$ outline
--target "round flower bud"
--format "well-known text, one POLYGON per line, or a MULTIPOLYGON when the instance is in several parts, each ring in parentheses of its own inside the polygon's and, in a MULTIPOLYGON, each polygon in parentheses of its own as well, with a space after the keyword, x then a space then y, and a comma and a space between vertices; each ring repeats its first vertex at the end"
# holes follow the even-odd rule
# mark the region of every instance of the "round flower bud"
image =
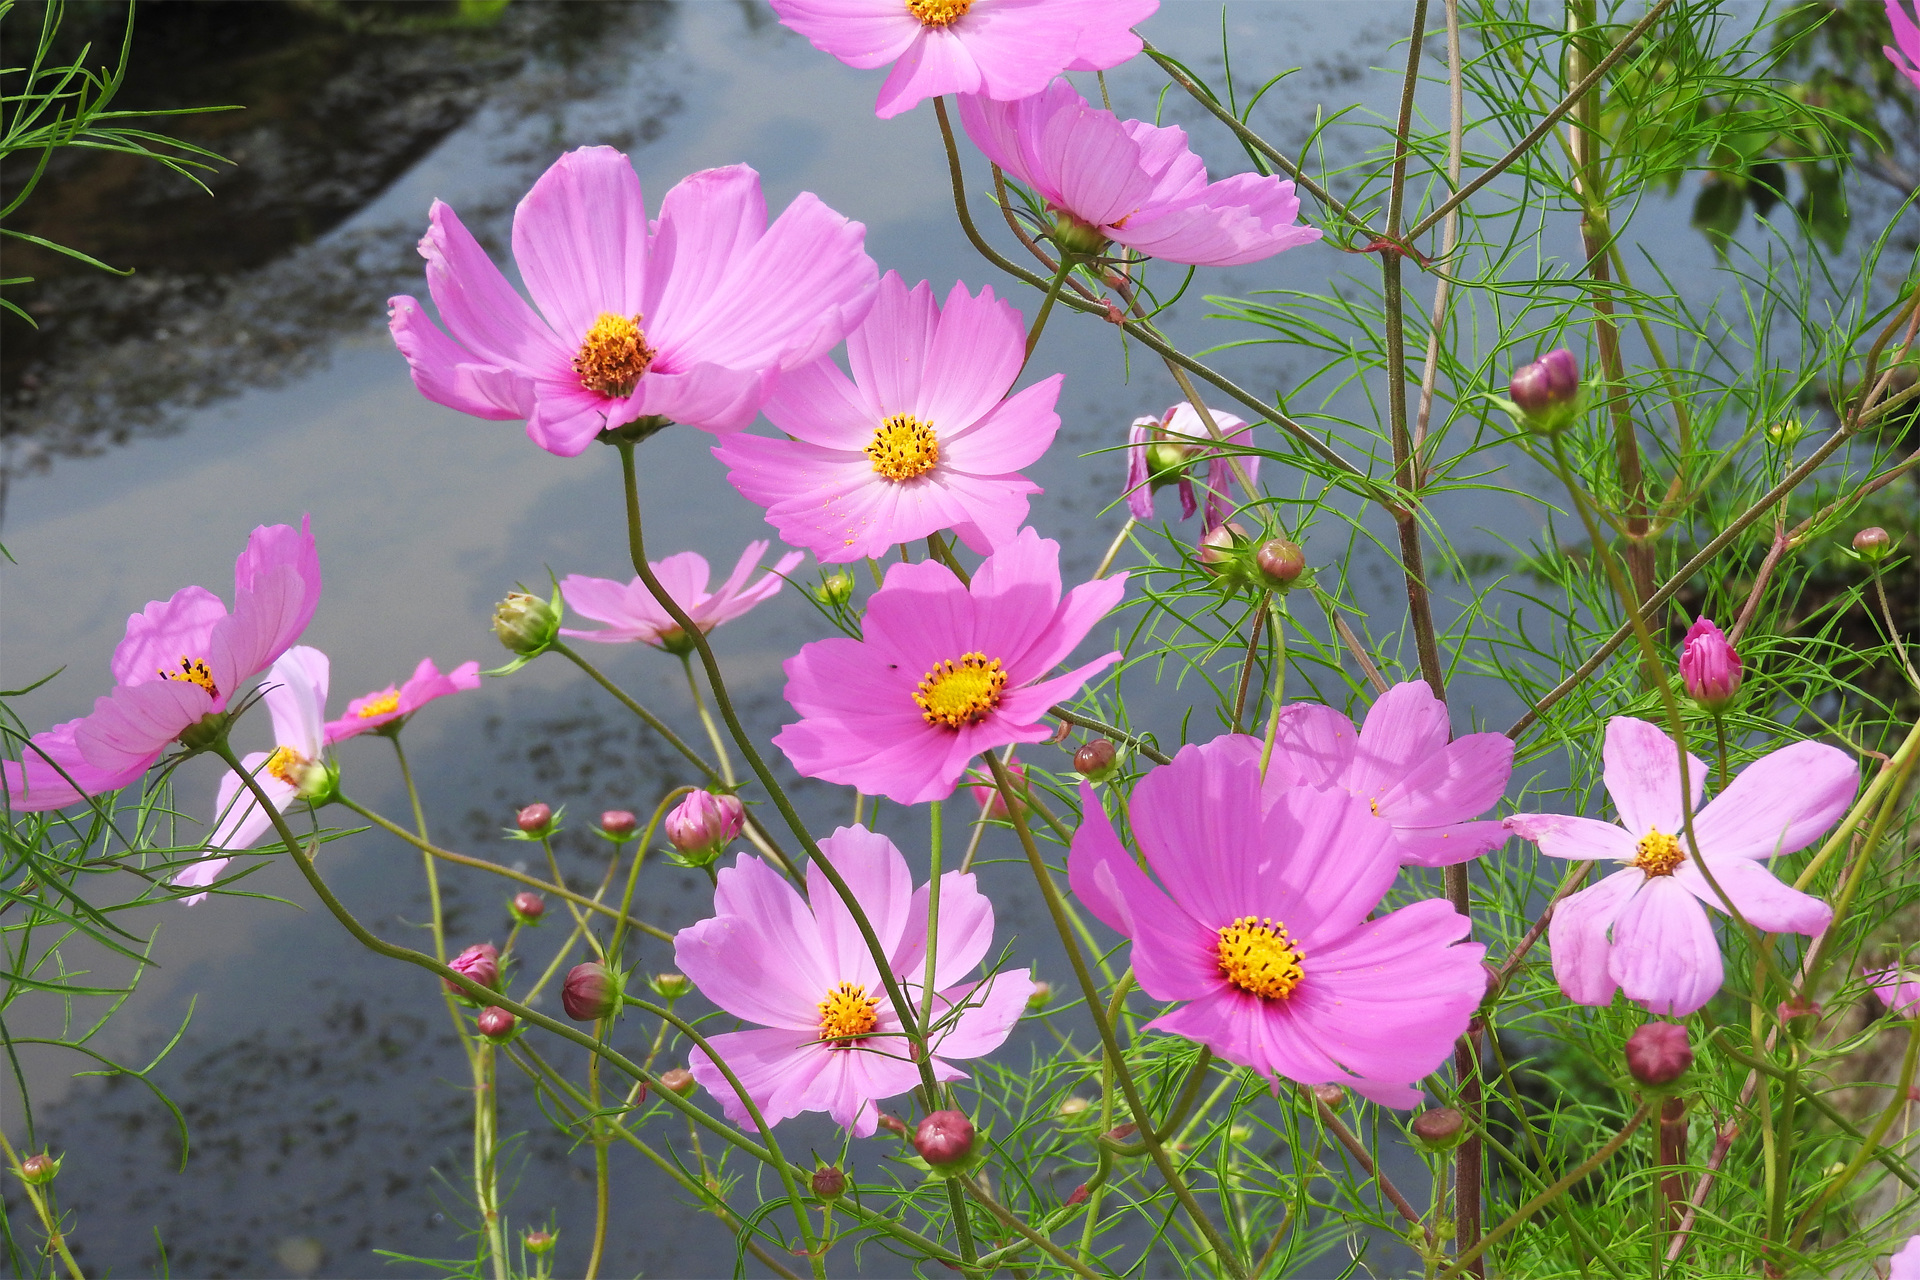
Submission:
POLYGON ((1297 543, 1285 538, 1273 538, 1263 543, 1256 555, 1256 564, 1261 574, 1275 588, 1285 588, 1297 581, 1306 568, 1304 553, 1297 543))
POLYGON ((1806 433, 1804 425, 1797 419, 1788 419, 1772 425, 1767 430, 1768 439, 1777 445, 1788 446, 1798 442, 1806 433))
POLYGON ((1077 1124, 1089 1115, 1092 1105, 1088 1098, 1077 1096, 1071 1096, 1062 1101, 1056 1112, 1056 1119, 1065 1124, 1077 1124))
POLYGON ((1085 743, 1076 751, 1073 759, 1076 771, 1089 781, 1100 782, 1111 776, 1117 764, 1118 754, 1115 744, 1106 738, 1096 738, 1085 743))
POLYGON ((1101 1136, 1105 1140, 1112 1143, 1130 1143, 1138 1134, 1139 1127, 1136 1123, 1126 1122, 1111 1129, 1101 1136))
POLYGON ((579 1022, 594 1022, 611 1015, 619 1009, 621 1002, 620 984, 616 976, 604 963, 586 962, 573 967, 564 979, 561 998, 563 1007, 568 1017, 579 1022))
POLYGON ((847 1180, 843 1171, 832 1165, 816 1168, 811 1175, 811 1188, 815 1197, 824 1201, 832 1201, 838 1199, 845 1191, 847 1180))
POLYGON ((973 1126, 965 1114, 956 1110, 944 1110, 930 1113, 920 1121, 914 1132, 913 1145, 918 1153, 928 1164, 936 1167, 950 1165, 964 1160, 972 1153, 974 1132, 973 1126))
POLYGON ((517 1022, 515 1015, 505 1009, 490 1005, 480 1013, 477 1019, 477 1027, 481 1035, 497 1041, 506 1039, 512 1035, 517 1022))
POLYGON ((1640 1084, 1656 1088, 1670 1084, 1688 1070, 1694 1059, 1686 1026, 1678 1023, 1656 1021, 1642 1024, 1626 1039, 1625 1054, 1630 1075, 1640 1084))
POLYGON ((1891 537, 1884 528, 1875 526, 1861 529, 1852 539, 1852 547, 1861 557, 1871 562, 1876 562, 1885 557, 1891 548, 1891 537))
POLYGON ((1578 362, 1569 349, 1558 348, 1540 359, 1515 371, 1510 382, 1510 398, 1525 417, 1527 426, 1533 430, 1550 433, 1559 431, 1570 421, 1577 407, 1580 385, 1578 362))
POLYGON ((1723 711, 1731 704, 1742 683, 1742 661, 1730 642, 1710 618, 1699 617, 1686 634, 1679 663, 1681 674, 1687 693, 1703 708, 1716 713, 1723 711))
POLYGON ((846 605, 851 599, 856 585, 852 574, 844 572, 837 572, 824 575, 813 594, 816 601, 829 608, 836 608, 846 605))
POLYGON ((51 1181, 59 1173, 61 1160, 53 1158, 47 1153, 34 1153, 21 1161, 19 1174, 25 1182, 35 1185, 43 1185, 51 1181))
POLYGON ((600 817, 600 828, 608 836, 622 840, 629 838, 639 830, 639 820, 633 812, 622 810, 610 810, 602 813, 600 817))
POLYGON ((552 1250, 557 1242, 557 1233, 542 1229, 530 1229, 523 1234, 523 1245, 528 1252, 538 1255, 543 1255, 552 1250))
POLYGON ((744 825, 745 811, 743 803, 734 795, 716 795, 703 790, 695 790, 685 797, 666 817, 664 824, 669 842, 692 862, 703 864, 719 857, 728 842, 739 836, 744 825))
POLYGON ((551 833, 553 822, 553 811, 546 803, 535 803, 520 809, 516 816, 515 822, 520 831, 531 837, 539 837, 551 833))
POLYGON ((1446 1151, 1457 1145, 1464 1133, 1465 1117, 1457 1108, 1443 1107, 1426 1110, 1413 1119, 1411 1129, 1416 1141, 1427 1150, 1435 1152, 1446 1151))
POLYGON ((880 1113, 877 1121, 879 1129, 904 1138, 908 1133, 908 1129, 904 1122, 896 1116, 886 1113, 880 1113))
POLYGON ((539 654, 551 646, 558 637, 560 618, 555 608, 548 601, 524 592, 514 591, 496 606, 492 622, 493 630, 504 646, 516 654, 529 657, 539 654))
POLYGON ((672 1068, 660 1075, 661 1086, 678 1096, 685 1096, 692 1091, 696 1083, 695 1078, 689 1069, 683 1068, 672 1068))
POLYGON ((1026 1003, 1029 1012, 1037 1012, 1045 1008, 1051 999, 1051 984, 1044 981, 1036 981, 1026 1003))
POLYGON ((1199 558, 1202 564, 1219 571, 1220 567, 1235 559, 1237 551, 1249 541, 1247 532, 1239 523, 1227 522, 1208 530, 1200 541, 1198 548, 1199 558))
POLYGON ((1312 1091, 1317 1101, 1330 1109, 1337 1110, 1346 1103, 1346 1091, 1344 1087, 1331 1083, 1323 1083, 1312 1087, 1312 1091))
POLYGON ((692 989, 691 981, 685 975, 675 972, 664 972, 652 976, 648 983, 656 993, 668 1000, 674 1000, 687 994, 692 989))
POLYGON ((535 926, 541 922, 545 911, 545 903, 542 895, 529 891, 524 891, 514 896, 509 905, 510 914, 522 925, 535 926))
MULTIPOLYGON (((491 942, 469 946, 449 962, 449 967, 481 986, 488 988, 496 988, 499 980, 498 950, 491 942)), ((465 995, 452 981, 443 979, 448 990, 465 995)))

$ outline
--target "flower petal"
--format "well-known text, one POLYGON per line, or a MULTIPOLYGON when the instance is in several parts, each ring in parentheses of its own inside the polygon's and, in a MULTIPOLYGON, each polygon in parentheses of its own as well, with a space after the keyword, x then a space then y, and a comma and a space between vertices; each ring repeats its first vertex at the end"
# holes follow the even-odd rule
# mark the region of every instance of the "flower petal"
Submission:
MULTIPOLYGON (((1636 839, 1654 829, 1672 835, 1683 829, 1683 798, 1676 745, 1664 730, 1648 722, 1630 717, 1613 717, 1608 723, 1603 751, 1604 776, 1607 788, 1626 828, 1636 839)), ((1687 810, 1698 811, 1707 772, 1700 759, 1687 754, 1687 810)))
POLYGON ((604 312, 628 319, 641 314, 647 270, 647 217, 640 182, 627 156, 612 147, 594 146, 569 151, 548 168, 516 208, 512 234, 514 257, 533 299, 568 349, 575 347, 604 312))
POLYGON ((1450 729, 1446 707, 1423 680, 1401 682, 1388 690, 1370 707, 1360 730, 1354 762, 1344 784, 1354 795, 1371 799, 1381 797, 1408 776, 1414 768, 1449 745, 1450 729))
MULTIPOLYGON (((1717 884, 1748 924, 1767 933, 1791 932, 1811 936, 1819 934, 1832 922, 1833 910, 1826 902, 1781 883, 1762 863, 1740 857, 1714 856, 1709 867, 1717 884)), ((1698 899, 1715 910, 1726 910, 1719 892, 1709 885, 1697 864, 1690 859, 1680 865, 1673 878, 1698 899)))
POLYGON ((1214 932, 1173 901, 1148 879, 1121 845, 1099 801, 1087 784, 1082 783, 1083 820, 1073 839, 1068 861, 1070 886, 1076 898, 1106 925, 1134 941, 1132 965, 1143 990, 1156 1000, 1198 999, 1221 988, 1217 942, 1214 932))
POLYGON ((1859 769, 1853 757, 1830 746, 1803 740, 1767 754, 1744 768, 1724 791, 1695 816, 1694 834, 1704 854, 1716 857, 1766 858, 1803 849, 1844 815, 1858 789, 1859 769))
POLYGON ((1618 825, 1580 817, 1554 814, 1514 814, 1503 820, 1508 830, 1538 845, 1542 853, 1555 857, 1578 860, 1607 860, 1630 863, 1637 855, 1636 837, 1618 825))
POLYGON ((1614 942, 1607 971, 1628 997, 1641 1003, 1653 1013, 1682 1016, 1703 1008, 1723 983, 1722 959, 1709 917, 1695 898, 1673 877, 1649 877, 1643 888, 1626 903, 1614 921, 1614 942))
POLYGON ((1634 868, 1610 876, 1565 898, 1556 908, 1547 933, 1554 974, 1563 993, 1577 1004, 1604 1005, 1610 1002, 1618 984, 1611 973, 1609 933, 1617 917, 1646 880, 1644 873, 1634 868))

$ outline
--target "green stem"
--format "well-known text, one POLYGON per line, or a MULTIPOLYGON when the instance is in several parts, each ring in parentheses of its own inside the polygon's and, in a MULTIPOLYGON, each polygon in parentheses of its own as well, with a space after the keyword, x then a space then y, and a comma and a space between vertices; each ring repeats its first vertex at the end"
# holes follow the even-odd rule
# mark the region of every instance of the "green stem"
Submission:
POLYGON ((681 653, 680 658, 694 705, 716 753, 722 775, 730 788, 737 783, 729 754, 725 746, 723 738, 700 692, 692 667, 690 653, 681 653))
POLYGON ((47 1238, 47 1249, 61 1258, 72 1280, 84 1280, 84 1273, 78 1265, 67 1244, 48 1191, 44 1186, 25 1181, 21 1160, 4 1133, 0 1130, 0 1150, 11 1170, 20 1180, 22 1186, 40 1221, 47 1238))
MULTIPOLYGON (((725 774, 701 757, 660 720, 616 685, 567 645, 556 641, 551 650, 571 661, 617 700, 656 732, 672 747, 716 784, 727 785, 727 779, 725 774)), ((624 448, 630 452, 632 446, 627 444, 624 448)))
POLYGON ((1076 261, 1076 255, 1062 251, 1060 261, 1036 318, 1027 335, 1023 363, 1030 361, 1056 300, 1076 261))
MULTIPOLYGON (((601 1056, 595 1054, 590 1057, 588 1067, 588 1094, 590 1106, 590 1129, 594 1155, 596 1198, 594 1233, 590 1255, 585 1272, 585 1280, 596 1280, 604 1253, 609 1214, 610 1186, 607 1149, 609 1141, 601 1114, 604 1106, 600 1078, 601 1056)), ((604 1044, 611 1029, 612 1014, 599 1021, 596 1038, 604 1044)))
POLYGON ((473 1163, 476 1197, 485 1227, 494 1280, 508 1280, 509 1268, 505 1236, 505 1225, 500 1213, 497 1172, 497 1121, 495 1044, 482 1036, 471 1058, 475 1096, 474 1113, 473 1163))

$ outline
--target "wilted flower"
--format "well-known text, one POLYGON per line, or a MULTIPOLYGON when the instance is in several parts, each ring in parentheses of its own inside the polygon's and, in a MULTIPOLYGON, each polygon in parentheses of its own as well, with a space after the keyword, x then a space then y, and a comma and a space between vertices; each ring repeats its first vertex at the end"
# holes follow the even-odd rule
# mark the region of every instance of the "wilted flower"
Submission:
POLYGON ((1686 1026, 1673 1022, 1648 1022, 1635 1029, 1626 1040, 1625 1055, 1629 1073, 1640 1084, 1652 1087, 1668 1085, 1685 1073, 1692 1064, 1694 1056, 1686 1026))
POLYGON ((1718 713, 1731 704, 1741 685, 1743 664, 1739 655, 1712 619, 1703 615, 1692 624, 1684 639, 1679 665, 1684 685, 1689 696, 1706 709, 1718 713))
MULTIPOLYGON (((1154 518, 1153 492, 1170 484, 1177 486, 1182 519, 1190 518, 1198 508, 1190 469, 1201 460, 1207 460, 1205 528, 1210 530, 1227 520, 1236 509, 1230 488, 1238 483, 1233 471, 1235 459, 1222 451, 1191 404, 1183 400, 1169 407, 1159 418, 1138 417, 1130 427, 1126 492, 1130 512, 1136 520, 1145 521, 1154 518)), ((1232 446, 1250 445, 1253 428, 1237 416, 1209 409, 1223 441, 1232 446)), ((1259 458, 1252 454, 1239 454, 1236 459, 1249 484, 1257 482, 1259 458)))
POLYGON ((402 685, 372 692, 349 702, 344 717, 325 725, 326 741, 333 743, 401 721, 428 702, 457 692, 477 689, 481 683, 478 662, 469 661, 443 674, 431 658, 423 658, 410 678, 402 685))
POLYGON ((929 1165, 938 1166, 950 1165, 966 1160, 973 1150, 974 1128, 969 1118, 962 1112, 950 1109, 930 1113, 919 1122, 915 1129, 913 1144, 917 1152, 929 1165))
POLYGON ((605 964, 597 961, 579 964, 570 970, 563 981, 562 1003, 567 1016, 575 1021, 588 1022, 597 1021, 614 1013, 620 1008, 622 996, 618 977, 605 964))
MULTIPOLYGON (((496 988, 499 980, 498 949, 491 942, 469 946, 449 962, 449 967, 482 987, 496 988)), ((450 980, 443 980, 448 990, 464 996, 464 992, 450 980)))
MULTIPOLYGON (((649 564, 660 585, 703 634, 748 612, 780 591, 785 577, 804 557, 802 552, 787 553, 752 585, 746 585, 770 543, 760 540, 748 544, 728 578, 710 593, 708 562, 696 552, 683 552, 649 564)), ((688 653, 695 647, 672 616, 637 576, 627 583, 575 574, 561 581, 561 592, 569 608, 586 617, 608 625, 600 630, 563 629, 560 634, 577 639, 605 643, 644 642, 674 653, 688 653)))
POLYGON ((744 827, 745 807, 736 795, 719 795, 696 789, 688 794, 665 818, 664 827, 670 843, 691 858, 707 862, 723 853, 726 844, 738 837, 744 827))

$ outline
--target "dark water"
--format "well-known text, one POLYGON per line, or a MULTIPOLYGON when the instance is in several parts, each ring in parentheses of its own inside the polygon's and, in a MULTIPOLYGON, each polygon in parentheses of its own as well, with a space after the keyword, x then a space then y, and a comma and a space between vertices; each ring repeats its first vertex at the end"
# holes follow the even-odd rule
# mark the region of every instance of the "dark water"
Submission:
MULTIPOLYGON (((156 103, 247 101, 210 136, 241 163, 207 197, 153 174, 43 193, 44 216, 85 245, 144 268, 133 280, 58 279, 37 295, 43 338, 9 337, 4 655, 10 688, 66 663, 66 674, 17 702, 29 725, 51 724, 90 707, 127 613, 189 581, 224 590, 232 558, 252 525, 314 515, 328 591, 306 640, 332 655, 334 705, 405 674, 419 658, 499 660, 486 618, 506 588, 571 572, 626 578, 617 460, 609 449, 558 460, 529 445, 516 425, 472 421, 420 399, 381 324, 390 292, 424 292, 414 249, 431 198, 446 198, 497 251, 517 197, 561 149, 607 142, 629 151, 652 201, 689 170, 745 160, 761 171, 773 209, 805 189, 866 224, 873 257, 911 280, 1004 284, 959 236, 931 110, 883 123, 870 113, 878 81, 815 53, 752 3, 523 7, 494 30, 355 32, 260 7, 246 22, 170 25, 141 71, 156 103)), ((143 1062, 193 1011, 186 1035, 153 1077, 186 1111, 193 1146, 185 1167, 165 1112, 135 1083, 68 1080, 69 1061, 32 1058, 41 1139, 69 1152, 59 1187, 83 1266, 126 1274, 176 1275, 419 1274, 372 1251, 458 1257, 469 1118, 462 1063, 431 982, 358 949, 282 861, 268 858, 246 887, 287 901, 230 899, 148 912, 157 966, 95 1047, 143 1062)), ((645 810, 682 778, 676 761, 568 665, 551 658, 423 714, 406 736, 438 839, 510 863, 531 847, 498 843, 517 805, 564 802, 577 822, 607 806, 645 810)), ((1159 366, 1127 361, 1103 324, 1065 315, 1046 332, 1032 376, 1066 370, 1060 441, 1038 468, 1033 523, 1063 543, 1069 579, 1089 571, 1121 523, 1119 455, 1079 458, 1178 397, 1159 366)), ((1388 107, 1406 6, 1247 4, 1226 11, 1237 65, 1305 66, 1266 100, 1276 140, 1297 146, 1318 104, 1388 107)), ((672 430, 642 448, 642 495, 653 553, 698 549, 722 570, 765 528, 691 430, 672 430)), ((733 1270, 732 1245, 662 1177, 616 1148, 612 1274, 715 1275, 733 1270)), ((581 1268, 591 1221, 591 1161, 540 1117, 523 1082, 506 1077, 502 1132, 525 1132, 511 1213, 516 1225, 558 1221, 558 1275, 581 1268)), ((328 848, 322 867, 346 902, 386 936, 417 941, 426 909, 417 856, 400 842, 369 834, 328 848)), ((762 738, 783 720, 779 662, 822 626, 791 592, 714 636, 738 699, 762 738)), ((1366 277, 1371 261, 1304 249, 1258 267, 1208 273, 1168 325, 1190 350, 1228 337, 1198 296, 1366 277)), ((1057 982, 1066 974, 1020 867, 988 865, 982 879, 999 906, 999 936, 1057 982)), ((677 662, 638 648, 592 654, 641 700, 695 731, 677 662)), ((448 877, 451 945, 504 935, 506 882, 448 877)), ((358 739, 339 751, 349 793, 398 819, 405 808, 385 743, 358 739)), ((1146 28, 1155 42, 1217 67, 1220 8, 1170 3, 1146 28)), ((641 911, 671 929, 703 914, 704 879, 662 864, 644 874, 641 911)), ((1441 521, 1523 539, 1539 526, 1538 507, 1479 496, 1438 507, 1441 521)), ((1169 730, 1188 699, 1144 670, 1128 684, 1135 717, 1169 730)), ((1246 386, 1286 385, 1288 356, 1264 346, 1218 358, 1246 386)), ((1359 604, 1391 619, 1400 585, 1389 561, 1360 557, 1359 604)), ((1122 114, 1150 115, 1157 84, 1142 65, 1109 77, 1122 114)), ((1510 716, 1505 692, 1481 685, 1455 704, 1461 725, 1510 716)), ((1236 155, 1220 132, 1173 99, 1167 109, 1223 167, 1236 155)), ((848 818, 839 793, 801 783, 798 794, 819 831, 848 818)), ((570 879, 598 878, 603 844, 562 840, 570 879)), ((209 807, 215 772, 194 762, 176 792, 189 811, 209 807)), ((794 1123, 788 1149, 834 1148, 830 1129, 794 1123)), ((664 945, 642 941, 641 968, 669 967, 664 945)), ((886 819, 910 850, 926 836, 886 819)), ((1010 837, 992 834, 987 854, 1011 854, 1010 837)))

